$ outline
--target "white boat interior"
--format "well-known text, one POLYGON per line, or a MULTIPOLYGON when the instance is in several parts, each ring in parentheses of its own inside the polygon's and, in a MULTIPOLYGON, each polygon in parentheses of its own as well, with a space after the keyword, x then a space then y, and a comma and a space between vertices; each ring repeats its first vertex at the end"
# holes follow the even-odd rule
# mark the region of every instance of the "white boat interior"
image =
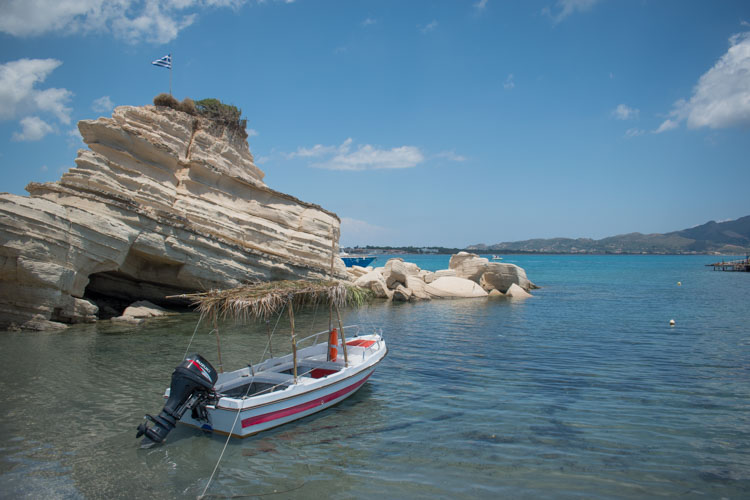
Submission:
MULTIPOLYGON (((270 359, 256 365, 252 365, 230 372, 220 374, 214 390, 221 398, 243 399, 287 389, 295 384, 294 365, 292 353, 284 356, 270 359)), ((340 372, 346 367, 340 341, 337 346, 339 352, 336 361, 329 361, 329 345, 326 338, 329 332, 322 331, 299 341, 300 345, 310 340, 313 345, 300 349, 297 354, 297 384, 307 384, 315 380, 324 378, 340 372)), ((359 326, 354 325, 345 327, 345 334, 355 336, 346 342, 349 368, 355 368, 367 359, 368 351, 381 342, 381 337, 377 335, 358 336, 359 326)), ((220 400, 217 406, 224 406, 220 400)))

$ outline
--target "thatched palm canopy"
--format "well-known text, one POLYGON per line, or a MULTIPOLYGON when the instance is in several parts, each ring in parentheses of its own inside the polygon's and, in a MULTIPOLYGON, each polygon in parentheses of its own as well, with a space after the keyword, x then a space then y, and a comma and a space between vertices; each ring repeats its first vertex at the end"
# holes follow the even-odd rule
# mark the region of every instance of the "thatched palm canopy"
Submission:
POLYGON ((270 282, 258 282, 227 290, 212 290, 208 292, 179 296, 183 298, 192 299, 202 317, 219 317, 245 321, 253 319, 268 319, 279 313, 291 302, 295 308, 305 305, 332 304, 337 307, 348 305, 362 305, 372 292, 338 281, 297 281, 285 280, 270 282))

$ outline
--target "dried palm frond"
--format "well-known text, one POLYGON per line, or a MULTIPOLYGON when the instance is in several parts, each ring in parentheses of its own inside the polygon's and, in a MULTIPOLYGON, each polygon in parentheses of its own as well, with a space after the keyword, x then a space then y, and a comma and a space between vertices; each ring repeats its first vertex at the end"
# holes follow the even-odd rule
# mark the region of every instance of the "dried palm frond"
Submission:
POLYGON ((361 306, 372 294, 367 290, 337 281, 300 281, 283 280, 285 281, 258 282, 227 290, 213 290, 206 292, 178 296, 191 300, 203 317, 226 318, 243 321, 258 319, 266 320, 279 313, 291 302, 295 308, 308 305, 325 304, 332 304, 339 308, 348 305, 361 306))

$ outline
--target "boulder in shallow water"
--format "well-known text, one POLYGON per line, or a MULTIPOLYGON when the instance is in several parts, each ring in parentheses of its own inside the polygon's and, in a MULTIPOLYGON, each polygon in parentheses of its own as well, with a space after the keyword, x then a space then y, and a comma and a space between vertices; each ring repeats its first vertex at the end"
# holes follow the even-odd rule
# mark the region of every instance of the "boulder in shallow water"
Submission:
POLYGON ((149 318, 176 314, 176 313, 158 306, 148 301, 137 301, 125 309, 121 317, 132 318, 149 318))
POLYGON ((374 270, 362 276, 355 281, 353 285, 366 289, 371 290, 377 298, 392 298, 393 292, 387 288, 386 282, 381 272, 374 270))
POLYGON ((508 289, 504 296, 514 299, 525 299, 533 296, 521 288, 521 287, 514 283, 508 288, 508 289))
POLYGON ((489 294, 473 281, 464 278, 454 277, 442 277, 435 280, 431 283, 425 285, 425 292, 433 298, 468 298, 485 297, 489 294))
POLYGON ((489 290, 496 289, 504 293, 509 289, 512 284, 516 284, 523 289, 527 291, 537 287, 528 280, 524 269, 516 265, 508 263, 499 263, 493 262, 486 265, 486 270, 481 276, 479 283, 485 290, 489 290))
POLYGON ((422 279, 425 283, 431 283, 436 277, 435 278, 435 273, 431 271, 421 270, 417 276, 422 279))
POLYGON ((489 260, 486 258, 479 257, 478 255, 466 252, 460 252, 457 254, 452 255, 450 259, 449 268, 455 271, 457 276, 461 278, 466 278, 478 283, 482 275, 486 270, 489 260))
POLYGON ((399 284, 404 285, 406 284, 406 277, 408 273, 407 267, 402 259, 390 259, 386 265, 386 269, 384 275, 388 288, 395 289, 399 284))
POLYGON ((430 300, 431 298, 429 294, 425 291, 426 283, 417 276, 407 276, 406 281, 406 286, 412 293, 412 300, 416 299, 421 300, 430 300))
POLYGON ((357 266, 356 265, 347 268, 347 272, 350 278, 351 279, 355 280, 360 277, 372 271, 374 269, 370 266, 366 267, 357 266))
POLYGON ((433 280, 436 279, 444 277, 457 277, 457 275, 456 271, 451 269, 446 269, 448 270, 439 270, 434 272, 433 280))
POLYGON ((399 283, 393 292, 393 301, 403 301, 408 302, 412 297, 412 291, 399 283))

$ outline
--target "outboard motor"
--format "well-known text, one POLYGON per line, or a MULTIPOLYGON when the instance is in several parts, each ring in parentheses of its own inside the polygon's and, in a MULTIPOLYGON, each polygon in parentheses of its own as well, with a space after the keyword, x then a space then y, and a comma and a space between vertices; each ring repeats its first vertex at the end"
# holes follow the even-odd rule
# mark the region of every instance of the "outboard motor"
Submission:
POLYGON ((213 387, 218 378, 217 372, 207 360, 195 352, 188 356, 181 364, 177 366, 172 374, 169 397, 160 414, 155 418, 148 414, 144 417, 154 423, 153 427, 148 427, 148 422, 144 422, 138 426, 136 438, 146 434, 141 444, 146 445, 163 442, 168 434, 187 410, 192 408, 197 404, 205 404, 211 396, 213 387))

